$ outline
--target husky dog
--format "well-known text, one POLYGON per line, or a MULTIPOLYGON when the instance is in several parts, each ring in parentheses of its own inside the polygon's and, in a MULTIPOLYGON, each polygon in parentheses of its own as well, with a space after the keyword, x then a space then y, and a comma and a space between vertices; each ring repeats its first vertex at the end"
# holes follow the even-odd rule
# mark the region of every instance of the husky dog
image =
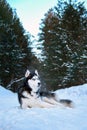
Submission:
POLYGON ((35 107, 46 108, 57 107, 57 106, 61 107, 65 106, 72 107, 72 101, 67 99, 62 99, 60 100, 55 92, 49 92, 41 91, 41 83, 38 72, 37 71, 36 69, 34 73, 33 71, 33 73, 28 70, 27 70, 25 74, 25 80, 23 86, 19 87, 18 90, 18 98, 21 108, 30 108, 35 107))

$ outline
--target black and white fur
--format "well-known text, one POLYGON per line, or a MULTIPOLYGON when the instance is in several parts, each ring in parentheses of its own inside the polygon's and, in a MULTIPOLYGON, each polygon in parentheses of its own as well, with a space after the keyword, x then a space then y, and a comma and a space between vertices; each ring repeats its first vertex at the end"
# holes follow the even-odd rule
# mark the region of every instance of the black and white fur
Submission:
POLYGON ((23 86, 19 87, 18 90, 18 99, 21 106, 21 108, 30 108, 35 107, 46 108, 57 107, 61 107, 65 106, 72 107, 72 101, 67 99, 58 99, 58 97, 55 92, 48 92, 40 91, 41 87, 41 84, 37 70, 34 71, 36 72, 31 73, 28 69, 25 74, 25 80, 23 86))

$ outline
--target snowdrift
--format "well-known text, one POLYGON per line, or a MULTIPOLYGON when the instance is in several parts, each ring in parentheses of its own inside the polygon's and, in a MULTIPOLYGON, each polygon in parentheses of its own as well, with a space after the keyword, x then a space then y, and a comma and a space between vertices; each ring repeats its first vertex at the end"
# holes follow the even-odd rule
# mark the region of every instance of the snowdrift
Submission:
POLYGON ((85 84, 83 85, 77 86, 69 88, 58 90, 55 92, 58 94, 59 98, 67 98, 73 100, 73 101, 75 104, 75 108, 38 108, 24 109, 20 109, 19 104, 17 98, 17 94, 15 94, 7 90, 0 86, 0 130, 55 130, 87 130, 87 84, 85 84))

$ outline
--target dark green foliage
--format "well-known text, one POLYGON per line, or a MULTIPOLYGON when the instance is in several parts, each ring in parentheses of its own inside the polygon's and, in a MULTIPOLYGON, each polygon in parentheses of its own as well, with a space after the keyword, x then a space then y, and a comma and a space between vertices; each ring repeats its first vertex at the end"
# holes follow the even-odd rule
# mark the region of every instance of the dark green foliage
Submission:
POLYGON ((24 29, 18 17, 17 16, 16 12, 13 10, 12 9, 6 1, 7 0, 0 0, 0 84, 1 84, 5 86, 12 80, 24 76, 25 69, 29 66, 31 65, 31 58, 32 56, 31 51, 29 46, 30 40, 30 36, 26 34, 24 29))
POLYGON ((44 48, 44 54, 46 57, 44 61, 43 62, 42 68, 43 68, 45 80, 46 80, 47 86, 50 86, 51 89, 56 89, 65 87, 69 87, 73 85, 78 85, 87 82, 87 74, 86 70, 87 62, 86 63, 87 56, 86 52, 87 48, 87 12, 83 4, 85 4, 73 0, 69 0, 67 1, 61 0, 60 2, 59 0, 57 6, 52 9, 51 9, 46 13, 44 18, 40 26, 39 41, 40 42, 43 44, 44 48))

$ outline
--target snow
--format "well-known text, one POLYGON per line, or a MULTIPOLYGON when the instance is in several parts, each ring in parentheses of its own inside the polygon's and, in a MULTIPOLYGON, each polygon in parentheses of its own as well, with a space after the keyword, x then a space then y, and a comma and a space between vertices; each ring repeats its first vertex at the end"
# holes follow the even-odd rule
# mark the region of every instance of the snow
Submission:
POLYGON ((12 93, 11 91, 7 90, 0 86, 0 130, 87 130, 87 84, 85 84, 83 85, 77 86, 69 88, 58 90, 55 92, 58 94, 59 98, 67 98, 73 100, 75 107, 73 108, 67 108, 69 107, 63 108, 40 108, 22 109, 19 106, 19 104, 17 98, 17 94, 12 93))

